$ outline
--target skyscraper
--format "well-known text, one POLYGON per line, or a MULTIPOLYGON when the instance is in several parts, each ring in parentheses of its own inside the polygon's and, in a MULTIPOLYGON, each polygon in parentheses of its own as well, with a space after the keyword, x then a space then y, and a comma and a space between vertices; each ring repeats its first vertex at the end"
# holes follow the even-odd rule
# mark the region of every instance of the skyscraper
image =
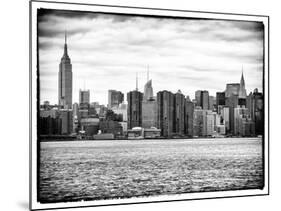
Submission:
POLYGON ((253 135, 255 134, 254 129, 254 124, 250 117, 248 108, 245 108, 245 106, 241 106, 234 109, 234 135, 239 136, 248 136, 253 135))
POLYGON ((203 110, 203 134, 201 135, 206 136, 212 136, 214 133, 215 119, 212 111, 208 110, 203 110))
POLYGON ((233 95, 237 95, 238 97, 239 93, 240 85, 239 83, 228 83, 230 84, 226 84, 226 86, 225 97, 227 98, 233 95))
POLYGON ((89 105, 90 103, 90 90, 81 90, 80 88, 79 93, 79 104, 81 105, 85 105, 85 104, 89 105))
POLYGON ((147 101, 143 100, 142 105, 142 127, 145 128, 157 127, 157 103, 155 99, 152 99, 147 101))
POLYGON ((175 99, 174 94, 168 91, 164 90, 157 93, 157 128, 161 129, 161 135, 165 137, 167 137, 172 136, 172 135, 174 131, 174 113, 175 115, 174 109, 174 105, 175 99))
POLYGON ((196 107, 194 110, 193 130, 193 135, 196 137, 203 136, 203 111, 200 107, 196 107))
POLYGON ((113 90, 108 90, 108 108, 110 109, 116 107, 120 106, 118 105, 121 104, 124 100, 124 95, 121 91, 113 90))
POLYGON ((257 89, 255 89, 253 93, 251 92, 247 98, 247 107, 249 110, 250 115, 255 125, 255 131, 257 135, 263 135, 264 131, 264 114, 263 109, 264 105, 263 104, 263 100, 264 98, 262 93, 257 91, 259 90, 257 89))
POLYGON ((238 95, 231 95, 231 96, 226 98, 226 105, 229 109, 229 131, 233 136, 234 132, 234 107, 235 109, 238 105, 238 95))
POLYGON ((214 110, 216 103, 216 98, 213 96, 209 96, 209 110, 214 110))
POLYGON ((181 92, 179 89, 178 92, 174 95, 175 101, 175 123, 174 127, 175 133, 180 135, 184 135, 185 131, 185 97, 181 92))
POLYGON ((59 109, 58 116, 60 120, 61 124, 60 127, 61 125, 60 131, 62 135, 68 135, 72 133, 73 131, 73 114, 72 110, 68 109, 61 109, 60 111, 59 109))
POLYGON ((151 100, 153 98, 153 94, 152 81, 153 80, 149 79, 149 70, 147 70, 147 81, 144 87, 144 99, 143 99, 144 101, 151 100))
POLYGON ((194 117, 193 119, 194 115, 194 103, 190 101, 191 100, 187 97, 186 96, 185 109, 185 134, 191 137, 193 137, 193 125, 194 117))
POLYGON ((238 97, 239 100, 238 104, 242 106, 242 105, 245 106, 246 106, 246 98, 247 96, 245 87, 245 83, 243 73, 243 71, 241 76, 240 83, 238 97))
POLYGON ((230 119, 229 111, 229 107, 223 107, 221 114, 221 115, 223 119, 223 123, 225 126, 226 132, 229 132, 230 126, 229 117, 230 119))
POLYGON ((127 115, 128 121, 127 119, 128 125, 128 129, 132 129, 134 127, 138 127, 142 126, 142 107, 143 93, 140 92, 136 90, 127 93, 128 109, 127 115))
POLYGON ((81 90, 80 88, 79 93, 79 118, 81 119, 89 117, 90 100, 90 90, 81 90))
POLYGON ((157 119, 157 103, 153 95, 152 80, 149 80, 149 77, 147 77, 147 82, 144 87, 144 94, 142 104, 142 127, 145 128, 157 127, 157 123, 156 125, 157 119))
POLYGON ((217 92, 216 95, 216 105, 217 111, 219 114, 218 110, 219 105, 220 106, 224 106, 225 104, 225 92, 217 92))
POLYGON ((205 91, 199 90, 195 92, 196 106, 200 106, 203 110, 208 110, 209 108, 209 92, 205 90, 203 90, 205 91))
POLYGON ((70 58, 68 55, 67 48, 67 36, 65 32, 65 40, 64 49, 64 53, 59 66, 59 70, 58 91, 59 89, 58 98, 58 104, 63 108, 69 109, 72 108, 72 66, 70 58))

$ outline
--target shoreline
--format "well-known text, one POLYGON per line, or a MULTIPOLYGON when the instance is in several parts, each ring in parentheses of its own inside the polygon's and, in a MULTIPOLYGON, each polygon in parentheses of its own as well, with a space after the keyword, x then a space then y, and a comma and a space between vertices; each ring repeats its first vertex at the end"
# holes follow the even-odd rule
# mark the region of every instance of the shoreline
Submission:
POLYGON ((93 142, 108 141, 121 142, 126 141, 137 142, 141 142, 158 141, 167 141, 180 140, 191 141, 198 140, 202 141, 213 140, 217 140, 236 139, 263 139, 263 136, 259 137, 260 136, 256 136, 254 137, 205 137, 187 138, 166 138, 148 139, 99 139, 101 140, 95 139, 49 139, 39 140, 39 143, 44 142, 93 142))

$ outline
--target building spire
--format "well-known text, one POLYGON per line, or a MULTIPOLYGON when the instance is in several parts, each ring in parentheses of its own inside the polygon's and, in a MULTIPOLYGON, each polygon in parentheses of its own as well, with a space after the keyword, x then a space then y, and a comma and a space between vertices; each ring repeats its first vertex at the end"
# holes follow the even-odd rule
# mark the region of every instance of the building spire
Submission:
POLYGON ((68 57, 67 46, 67 32, 65 29, 65 37, 64 50, 64 57, 68 57))
POLYGON ((240 81, 239 92, 239 98, 245 99, 247 95, 245 87, 245 82, 243 72, 243 64, 242 67, 242 72, 240 81))
POLYGON ((243 73, 243 64, 242 67, 242 73, 240 82, 240 86, 241 86, 245 87, 245 83, 243 73))

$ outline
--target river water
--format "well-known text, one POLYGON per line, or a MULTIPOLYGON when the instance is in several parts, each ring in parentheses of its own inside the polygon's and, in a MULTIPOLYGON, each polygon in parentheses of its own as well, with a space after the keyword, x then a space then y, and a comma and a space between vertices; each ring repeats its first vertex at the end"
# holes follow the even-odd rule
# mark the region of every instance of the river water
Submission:
POLYGON ((40 158, 38 200, 42 203, 108 199, 158 195, 166 195, 193 192, 246 189, 262 189, 264 184, 263 173, 262 142, 260 138, 219 138, 221 139, 157 140, 119 141, 83 141, 41 142, 40 158))

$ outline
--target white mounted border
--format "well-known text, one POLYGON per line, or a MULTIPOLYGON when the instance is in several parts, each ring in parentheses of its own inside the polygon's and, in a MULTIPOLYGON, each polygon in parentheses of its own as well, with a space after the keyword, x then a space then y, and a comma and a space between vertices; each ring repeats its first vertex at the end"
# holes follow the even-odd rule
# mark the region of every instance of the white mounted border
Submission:
POLYGON ((145 203, 169 201, 176 201, 200 199, 220 198, 246 196, 269 195, 269 17, 260 15, 231 14, 191 11, 149 8, 142 8, 119 6, 101 5, 68 3, 31 1, 30 4, 30 210, 37 210, 57 208, 66 208, 111 205, 145 203), (264 121, 265 125, 264 144, 264 156, 265 186, 263 190, 244 190, 226 191, 206 192, 156 196, 137 198, 106 200, 79 202, 55 203, 42 204, 37 201, 37 144, 37 84, 36 80, 37 76, 36 72, 37 70, 37 9, 40 8, 54 9, 75 10, 97 12, 104 12, 124 14, 153 15, 158 16, 185 17, 205 18, 229 20, 256 21, 263 22, 264 26, 264 82, 263 86, 264 100, 264 110, 265 116, 264 121))

